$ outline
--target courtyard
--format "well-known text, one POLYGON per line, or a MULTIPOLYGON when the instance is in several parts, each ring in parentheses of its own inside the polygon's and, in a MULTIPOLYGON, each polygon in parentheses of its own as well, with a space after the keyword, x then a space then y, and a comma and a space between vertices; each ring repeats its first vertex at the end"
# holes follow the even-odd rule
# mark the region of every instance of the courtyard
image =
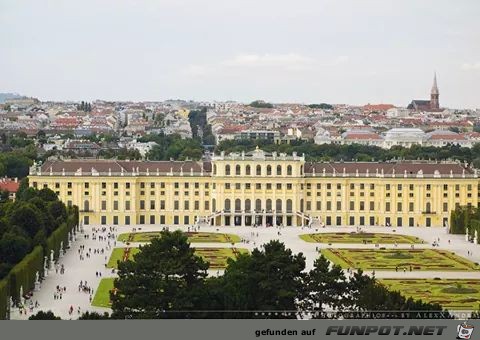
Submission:
MULTIPOLYGON (((74 319, 78 317, 77 312, 72 315, 68 313, 70 306, 83 311, 109 312, 109 292, 112 288, 116 273, 106 266, 114 253, 117 261, 122 259, 122 250, 118 251, 117 247, 127 247, 127 243, 117 238, 121 234, 130 234, 140 226, 116 226, 114 233, 117 239, 116 246, 105 238, 100 240, 98 236, 106 236, 107 232, 99 230, 99 226, 84 226, 84 233, 78 232, 75 240, 58 263, 65 266, 65 274, 57 273, 53 270, 49 270, 48 275, 41 283, 39 290, 33 292, 32 302, 38 301, 40 306, 25 314, 20 314, 18 308, 12 308, 11 319, 26 319, 33 313, 50 310, 63 319, 74 319), (94 289, 91 302, 88 294, 77 290, 81 279, 94 289), (53 299, 57 286, 66 287, 66 292, 61 300, 53 299), (79 253, 84 248, 86 253, 91 248, 93 255, 80 260, 79 253), (105 249, 103 254, 93 254, 94 249, 105 249), (91 238, 94 233, 96 238, 91 238)), ((424 244, 415 244, 415 248, 433 251, 435 255, 434 260, 421 260, 422 253, 415 257, 425 267, 431 262, 453 265, 456 270, 448 270, 443 267, 428 266, 428 270, 395 271, 395 263, 382 271, 376 271, 375 276, 381 280, 388 279, 392 281, 413 279, 420 282, 437 278, 453 283, 459 281, 466 286, 462 280, 473 282, 480 281, 480 271, 472 267, 474 262, 480 262, 480 246, 466 241, 464 235, 449 235, 444 228, 396 228, 395 233, 392 228, 378 227, 367 227, 363 229, 369 233, 399 236, 403 235, 424 240, 424 244), (437 249, 454 255, 462 261, 466 261, 463 265, 437 254, 437 249), (438 241, 439 247, 431 247, 434 241, 438 241)), ((315 259, 319 257, 319 252, 332 247, 367 250, 374 252, 378 251, 374 243, 335 243, 333 247, 325 243, 306 242, 299 236, 305 234, 350 234, 358 229, 354 227, 299 228, 289 227, 280 228, 270 227, 202 227, 202 233, 223 234, 235 235, 241 240, 239 244, 235 244, 236 249, 241 248, 251 251, 255 248, 271 240, 278 240, 282 242, 295 253, 303 253, 306 259, 306 270, 312 269, 315 259)), ((235 246, 228 242, 205 242, 212 248, 231 248, 235 246)), ((153 225, 148 227, 142 226, 142 232, 153 232, 158 234, 164 227, 153 225)), ((398 251, 395 245, 380 241, 383 249, 398 251)), ((443 298, 435 290, 425 291, 426 295, 436 299, 443 298)), ((470 294, 453 294, 462 300, 468 299, 470 294)), ((177 226, 169 230, 177 229, 188 232, 188 226, 177 226)), ((209 271, 209 275, 216 275, 217 270, 209 271)), ((413 260, 409 257, 408 259, 397 259, 397 261, 413 260)), ((204 249, 208 245, 198 244, 204 249)), ((384 259, 383 261, 394 261, 394 259, 384 259)), ((415 287, 410 292, 415 293, 415 287)), ((473 293, 473 299, 478 297, 473 293)))
POLYGON ((436 249, 347 249, 337 248, 335 249, 322 249, 321 253, 332 262, 339 265, 344 269, 349 268, 367 270, 376 270, 389 271, 393 270, 424 271, 462 271, 479 270, 480 266, 472 262, 449 251, 436 249))

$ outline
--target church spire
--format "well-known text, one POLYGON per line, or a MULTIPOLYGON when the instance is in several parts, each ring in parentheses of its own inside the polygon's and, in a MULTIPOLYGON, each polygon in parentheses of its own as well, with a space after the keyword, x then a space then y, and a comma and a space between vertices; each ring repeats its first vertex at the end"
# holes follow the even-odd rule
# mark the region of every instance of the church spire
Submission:
POLYGON ((436 72, 435 71, 434 76, 433 85, 431 90, 430 101, 430 109, 433 110, 438 110, 440 109, 439 102, 439 92, 437 84, 436 72))
POLYGON ((439 92, 437 84, 436 72, 435 71, 434 76, 433 85, 431 90, 431 94, 437 94, 438 96, 439 92))

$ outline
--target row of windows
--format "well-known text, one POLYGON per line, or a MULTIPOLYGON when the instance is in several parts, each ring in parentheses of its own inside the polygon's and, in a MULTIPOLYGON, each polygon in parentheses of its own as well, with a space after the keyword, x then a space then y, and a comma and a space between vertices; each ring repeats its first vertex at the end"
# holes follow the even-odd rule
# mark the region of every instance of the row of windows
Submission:
MULTIPOLYGON (((369 225, 376 225, 381 221, 376 220, 374 216, 368 217, 368 221, 366 216, 359 216, 357 220, 354 216, 348 216, 348 225, 353 226, 359 225, 363 226, 367 225, 367 220, 369 225)), ((404 227, 404 220, 402 217, 398 217, 392 221, 391 217, 385 217, 384 221, 384 225, 389 226, 404 227)), ((410 216, 406 222, 409 227, 419 226, 419 224, 415 222, 415 218, 410 216)), ((335 216, 335 225, 341 226, 343 222, 341 216, 335 216)), ((327 226, 331 226, 333 220, 332 216, 327 216, 325 219, 325 223, 327 226)), ((428 228, 432 225, 430 217, 425 217, 425 224, 428 228)), ((448 222, 448 218, 443 218, 443 225, 446 225, 448 222)))
MULTIPOLYGON (((196 189, 200 189, 200 183, 198 182, 194 182, 192 186, 196 189)), ((186 182, 182 184, 184 188, 187 189, 190 187, 190 182, 186 182)), ((140 186, 141 190, 146 188, 146 183, 144 182, 140 182, 140 186)), ((165 189, 165 183, 163 182, 159 182, 161 183, 157 183, 161 189, 165 189)), ((107 183, 102 181, 101 186, 102 190, 107 188, 107 183)), ((112 184, 114 189, 118 189, 120 184, 116 182, 112 184)), ((90 185, 90 183, 85 181, 84 186, 85 189, 89 189, 90 185)), ((131 187, 131 183, 126 182, 128 183, 125 183, 125 189, 130 189, 131 187)), ((156 188, 156 183, 152 182, 151 182, 149 186, 152 189, 156 188)), ((180 187, 180 183, 175 181, 174 185, 175 189, 180 187)), ((72 182, 67 182, 67 188, 70 189, 72 188, 72 182)), ((56 189, 60 188, 60 183, 56 181, 55 186, 56 189)), ((204 183, 204 188, 207 189, 209 188, 209 183, 204 183)), ((34 186, 36 187, 36 182, 34 182, 34 186)))
MULTIPOLYGON (((124 211, 131 211, 131 201, 124 201, 124 211)), ((84 200, 83 211, 90 211, 90 203, 88 200, 84 200)), ((139 210, 146 210, 146 204, 145 200, 139 200, 139 210)), ((193 202, 193 210, 200 210, 200 201, 197 200, 193 202)), ((149 203, 149 210, 156 210, 156 201, 152 200, 149 203)), ((190 201, 185 200, 183 206, 183 210, 190 210, 190 201)), ((165 200, 160 200, 159 205, 159 210, 165 210, 166 205, 165 204, 165 200)), ((113 202, 113 210, 119 211, 119 201, 115 200, 113 202)), ((107 210, 107 201, 103 200, 101 202, 101 210, 107 210)), ((174 209, 179 211, 180 205, 178 200, 174 200, 174 209)), ((210 210, 210 203, 208 200, 204 202, 204 210, 210 210)), ((67 201, 70 202, 70 206, 72 201, 67 201)))
MULTIPOLYGON (((164 215, 158 216, 158 220, 154 214, 148 217, 149 224, 165 224, 166 219, 164 215)), ((139 215, 139 224, 146 224, 147 219, 145 215, 139 215)), ((132 221, 131 220, 130 216, 125 216, 123 223, 126 225, 130 225, 132 221)), ((119 216, 112 216, 112 222, 115 226, 119 224, 119 216)), ((101 225, 107 225, 107 216, 101 216, 100 221, 101 225)), ((190 216, 183 216, 183 224, 190 224, 190 216)), ((174 216, 174 224, 178 225, 180 221, 180 216, 174 216)), ((84 215, 84 224, 87 225, 89 224, 89 217, 84 215)))
MULTIPOLYGON (((357 186, 360 190, 364 190, 367 186, 371 190, 375 190, 375 184, 373 183, 368 184, 362 183, 357 184, 353 183, 350 183, 349 188, 353 191, 357 186)), ((396 187, 399 192, 403 189, 403 184, 397 184, 396 187)), ((201 183, 195 182, 193 185, 195 189, 199 189, 201 183)), ((190 187, 190 183, 186 182, 182 184, 185 189, 187 189, 190 187)), ((174 188, 177 189, 181 186, 179 182, 174 182, 174 188)), ((390 190, 394 185, 388 184, 385 185, 386 190, 390 190)), ((425 186, 428 191, 432 189, 432 184, 426 184, 425 186)), ((337 184, 336 186, 337 190, 341 190, 343 184, 337 184)), ((409 184, 408 186, 409 190, 414 190, 414 184, 409 184)), ((140 182, 140 188, 145 189, 145 182, 140 182)), ((308 189, 312 189, 312 184, 307 182, 306 187, 308 189)), ((328 189, 332 189, 332 184, 327 182, 326 187, 328 189)), ((458 191, 460 190, 460 184, 455 184, 455 190, 458 191)), ((472 184, 467 184, 467 190, 470 191, 472 190, 472 184)), ((316 186, 317 190, 321 190, 321 183, 317 183, 316 186)), ((446 183, 443 186, 443 190, 447 191, 449 187, 446 183)), ((67 188, 72 188, 72 182, 67 182, 67 188)), ((130 183, 125 183, 125 189, 130 189, 130 183)), ((89 183, 87 182, 83 184, 86 189, 90 188, 89 187, 89 183)), ((102 181, 102 189, 106 189, 106 183, 102 181)), ((150 183, 150 188, 155 189, 155 183, 150 183)), ((204 183, 205 190, 209 188, 209 183, 204 183)), ((56 182, 55 184, 55 188, 60 188, 60 183, 56 182)), ((160 183, 160 188, 165 188, 165 183, 160 183)), ((118 189, 118 183, 114 183, 114 189, 118 189)), ((302 188, 303 190, 303 183, 302 188)))
MULTIPOLYGON (((267 199, 263 205, 261 199, 257 199, 255 202, 255 211, 273 211, 273 202, 271 199, 267 199)), ((361 211, 366 210, 367 202, 359 202, 349 201, 349 211, 355 211, 357 207, 361 211)), ((245 199, 243 206, 243 210, 247 211, 251 211, 252 207, 252 203, 250 199, 245 199)), ((234 204, 234 211, 242 211, 242 201, 239 199, 235 199, 234 204)), ((282 211, 283 206, 283 202, 280 198, 275 201, 275 210, 278 212, 282 211)), ((224 210, 229 212, 232 208, 230 199, 225 199, 224 204, 224 210)), ((292 199, 286 199, 286 208, 287 212, 292 212, 292 199)), ((431 208, 432 206, 430 202, 426 202, 424 213, 432 213, 431 208)), ((396 208, 396 212, 403 212, 403 203, 398 202, 396 208)), ((312 201, 306 201, 306 211, 312 211, 312 201)), ((322 211, 322 201, 317 201, 315 206, 317 211, 322 211)), ((332 201, 326 201, 326 211, 332 211, 332 201)), ((342 211, 342 201, 336 201, 336 211, 342 211)), ((370 211, 375 211, 375 201, 370 201, 368 205, 370 211)), ((391 202, 385 202, 385 212, 391 212, 391 202)), ((408 212, 414 212, 414 202, 409 202, 408 207, 408 212)), ((449 212, 448 203, 444 202, 442 207, 444 212, 449 212)), ((300 211, 304 211, 304 201, 303 198, 300 202, 300 211)), ((458 202, 455 206, 459 206, 458 202)))
MULTIPOLYGON (((264 175, 269 176, 273 175, 274 171, 272 170, 274 169, 271 165, 267 165, 265 168, 260 165, 255 166, 255 172, 253 172, 250 165, 245 165, 243 172, 241 166, 237 164, 234 169, 234 172, 236 176, 244 175, 249 176, 253 175, 260 176, 264 175)), ((283 176, 285 171, 282 165, 277 165, 275 168, 275 176, 283 176)), ((286 168, 286 172, 285 172, 286 176, 293 176, 293 169, 291 165, 287 165, 286 168)), ((225 175, 228 176, 233 175, 231 166, 227 164, 225 167, 225 175)), ((213 169, 213 174, 216 175, 217 173, 217 166, 218 165, 214 164, 213 169)), ((303 175, 303 164, 300 168, 300 175, 303 175)))
MULTIPOLYGON (((200 182, 190 183, 186 182, 184 183, 174 182, 173 184, 175 189, 179 189, 181 184, 185 190, 192 187, 196 189, 200 189, 200 182)), ((361 190, 368 188, 371 190, 375 190, 375 184, 373 183, 368 184, 362 183, 350 183, 349 188, 354 191, 357 186, 361 190)), ((306 188, 307 190, 311 189, 315 186, 317 190, 322 189, 322 184, 320 183, 315 184, 307 183, 306 188)), ((394 185, 389 184, 385 184, 385 190, 390 191, 394 185)), ((404 184, 396 184, 397 191, 402 191, 404 184)), ((327 190, 332 190, 332 183, 326 183, 325 186, 327 190)), ((425 184, 426 191, 430 191, 432 188, 432 184, 425 184)), ((165 189, 165 182, 157 183, 161 189, 165 189)), ((84 186, 85 190, 90 188, 90 183, 85 181, 84 186)), ((415 187, 414 183, 408 185, 409 190, 413 191, 415 187)), ((54 185, 56 190, 60 188, 61 184, 57 181, 54 185)), ((337 190, 341 190, 343 185, 339 183, 335 185, 337 190)), ((454 187, 455 191, 459 191, 461 186, 457 183, 454 187)), ((140 188, 145 190, 145 182, 140 182, 140 188)), ((449 189, 449 185, 443 184, 443 190, 446 191, 449 189)), ((473 187, 470 183, 467 186, 467 191, 471 191, 473 187)), ((125 189, 131 189, 130 183, 125 183, 125 189)), ((72 182, 67 182, 67 188, 72 189, 72 182)), ((102 182, 101 185, 102 189, 106 189, 106 182, 102 182)), ((155 183, 150 183, 150 188, 152 189, 156 188, 155 183)), ((209 183, 204 183, 204 188, 209 190, 209 183)), ((114 189, 119 189, 118 183, 114 183, 114 189)), ((37 188, 37 182, 33 182, 33 187, 37 188)), ((292 184, 288 182, 287 187, 291 189, 292 184)), ((301 189, 304 190, 304 184, 300 184, 301 189)), ((44 184, 42 187, 47 188, 48 184, 44 184)), ((276 187, 282 187, 279 182, 276 187)), ((141 191, 141 195, 145 193, 145 191, 141 191)), ((215 190, 215 183, 213 183, 213 187, 215 190)), ((241 185, 238 182, 236 186, 241 185)), ((151 192, 152 196, 154 194, 152 190, 151 192)), ((102 193, 106 193, 104 190, 102 193)), ((479 189, 480 191, 480 184, 479 189)))
MULTIPOLYGON (((374 216, 359 216, 357 220, 355 216, 349 216, 347 220, 349 225, 353 226, 358 225, 362 226, 369 225, 376 225, 381 221, 376 220, 374 216)), ((383 225, 400 227, 404 226, 404 220, 402 217, 398 217, 392 221, 391 217, 385 217, 383 225)), ((151 214, 148 218, 149 224, 165 224, 166 220, 165 215, 156 216, 151 214)), ((332 225, 333 220, 335 221, 335 225, 343 225, 343 221, 341 216, 326 216, 325 223, 328 227, 332 225)), ((179 225, 181 220, 186 226, 192 222, 189 216, 183 216, 182 220, 180 216, 173 216, 173 224, 179 225)), ((409 227, 419 226, 414 217, 409 217, 407 221, 405 221, 409 227)), ((130 216, 125 216, 122 224, 129 225, 132 223, 130 216)), ((139 224, 145 224, 147 220, 146 216, 140 214, 139 219, 139 224)), ((431 225, 431 217, 425 217, 425 225, 430 228, 431 225)), ((114 225, 119 225, 119 216, 113 216, 112 221, 114 225)), ((101 225, 107 225, 107 216, 101 216, 101 225)), ((227 215, 224 219, 224 224, 230 225, 232 221, 227 215)), ((89 216, 84 216, 84 224, 87 226, 90 222, 89 216)), ((287 217, 286 223, 288 226, 292 225, 292 219, 287 217)), ((443 223, 445 226, 448 222, 448 218, 444 218, 443 223)), ((253 223, 249 220, 249 224, 253 223)), ((236 225, 237 221, 235 221, 236 225)))

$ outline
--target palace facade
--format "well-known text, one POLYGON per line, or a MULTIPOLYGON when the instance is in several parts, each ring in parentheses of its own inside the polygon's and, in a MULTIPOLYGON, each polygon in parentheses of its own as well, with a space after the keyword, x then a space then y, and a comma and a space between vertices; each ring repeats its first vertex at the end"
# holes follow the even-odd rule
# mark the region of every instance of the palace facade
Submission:
POLYGON ((356 162, 306 163, 304 156, 268 153, 258 149, 250 153, 214 155, 210 161, 149 161, 81 160, 47 161, 42 165, 34 164, 30 170, 29 182, 31 187, 52 189, 67 205, 78 205, 83 224, 107 225, 191 225, 202 222, 217 226, 283 225, 288 226, 320 225, 335 226, 366 226, 370 225, 404 227, 429 226, 448 226, 450 213, 458 205, 478 206, 480 192, 477 171, 464 164, 457 163, 411 162, 356 162))

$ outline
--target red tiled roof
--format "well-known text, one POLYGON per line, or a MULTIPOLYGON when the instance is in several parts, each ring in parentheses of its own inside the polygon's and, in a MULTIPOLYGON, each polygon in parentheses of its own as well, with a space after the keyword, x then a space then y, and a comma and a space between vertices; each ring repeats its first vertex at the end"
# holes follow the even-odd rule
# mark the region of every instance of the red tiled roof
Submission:
POLYGON ((462 135, 458 134, 432 134, 429 139, 432 140, 463 140, 467 139, 462 135))
POLYGON ((377 134, 373 133, 350 133, 352 134, 347 134, 345 137, 346 140, 369 140, 373 139, 378 140, 382 140, 382 137, 377 134))
POLYGON ((454 163, 442 163, 400 162, 396 163, 376 162, 340 162, 336 163, 307 163, 305 166, 305 173, 312 173, 314 168, 316 174, 319 175, 323 173, 323 168, 327 174, 331 175, 334 171, 340 176, 344 171, 348 174, 352 174, 357 172, 360 174, 364 174, 368 171, 371 177, 377 173, 381 173, 383 168, 383 173, 386 175, 392 175, 394 171, 396 175, 400 177, 404 175, 406 170, 407 175, 416 175, 421 169, 424 175, 433 175, 437 169, 440 175, 450 175, 451 170, 453 175, 462 175, 464 170, 466 174, 472 174, 475 172, 470 168, 465 168, 462 164, 454 163))
POLYGON ((6 178, 8 179, 2 178, 4 179, 0 179, 0 190, 9 191, 7 192, 12 192, 16 193, 18 190, 20 183, 17 181, 10 179, 6 178))

